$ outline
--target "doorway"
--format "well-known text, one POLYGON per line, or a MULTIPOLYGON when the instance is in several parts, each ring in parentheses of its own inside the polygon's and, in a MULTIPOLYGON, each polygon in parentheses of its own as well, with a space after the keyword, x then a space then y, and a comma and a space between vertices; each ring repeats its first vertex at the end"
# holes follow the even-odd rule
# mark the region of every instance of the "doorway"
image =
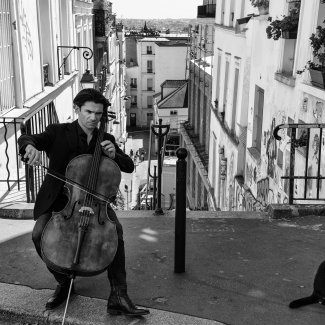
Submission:
POLYGON ((131 127, 135 127, 136 125, 136 113, 130 113, 130 125, 131 127))

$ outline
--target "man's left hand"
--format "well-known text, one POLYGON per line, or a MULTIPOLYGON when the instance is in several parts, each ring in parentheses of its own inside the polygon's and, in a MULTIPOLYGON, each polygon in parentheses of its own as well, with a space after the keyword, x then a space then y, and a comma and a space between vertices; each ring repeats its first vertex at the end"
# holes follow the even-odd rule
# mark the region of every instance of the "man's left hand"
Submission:
POLYGON ((116 150, 114 145, 111 141, 107 140, 103 140, 105 141, 101 142, 102 149, 105 155, 106 155, 110 158, 113 159, 115 158, 116 150))

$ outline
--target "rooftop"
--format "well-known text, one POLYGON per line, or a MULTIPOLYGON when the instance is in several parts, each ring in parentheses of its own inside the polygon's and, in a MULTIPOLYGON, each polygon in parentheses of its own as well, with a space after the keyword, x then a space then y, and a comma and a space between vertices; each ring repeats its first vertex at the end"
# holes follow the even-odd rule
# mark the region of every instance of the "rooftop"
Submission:
POLYGON ((172 88, 177 88, 185 84, 186 82, 187 84, 187 80, 168 80, 168 79, 164 81, 161 85, 161 87, 172 88))
POLYGON ((179 108, 187 108, 188 106, 188 85, 186 81, 185 83, 177 88, 172 92, 160 101, 158 103, 158 109, 179 108))

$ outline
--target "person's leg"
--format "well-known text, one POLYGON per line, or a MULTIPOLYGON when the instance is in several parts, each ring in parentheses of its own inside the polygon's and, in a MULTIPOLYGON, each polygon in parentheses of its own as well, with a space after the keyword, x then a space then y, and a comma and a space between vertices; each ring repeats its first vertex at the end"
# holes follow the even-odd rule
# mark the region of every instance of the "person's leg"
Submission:
POLYGON ((148 314, 149 310, 139 308, 134 305, 129 297, 127 293, 127 283, 126 279, 125 258, 125 252, 123 236, 123 230, 121 225, 116 216, 115 212, 111 208, 108 212, 110 219, 115 222, 118 238, 118 245, 116 253, 114 258, 112 262, 108 268, 107 273, 111 288, 111 292, 108 299, 107 310, 109 314, 116 315, 120 314, 129 315, 135 315, 135 316, 148 314))
MULTIPOLYGON (((49 268, 47 269, 51 272, 58 283, 57 287, 54 293, 51 297, 46 304, 46 309, 52 309, 58 306, 66 300, 69 291, 70 279, 67 275, 57 272, 49 268)), ((52 215, 51 213, 47 213, 40 216, 37 220, 33 229, 32 235, 32 239, 34 243, 38 255, 42 258, 41 245, 41 240, 43 231, 47 223, 50 219, 52 215)))

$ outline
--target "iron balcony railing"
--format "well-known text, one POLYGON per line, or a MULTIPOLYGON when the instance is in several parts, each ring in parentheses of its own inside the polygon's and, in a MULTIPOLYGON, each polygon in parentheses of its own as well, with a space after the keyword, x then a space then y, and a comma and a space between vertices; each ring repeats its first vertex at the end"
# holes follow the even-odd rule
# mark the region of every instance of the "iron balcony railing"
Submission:
MULTIPOLYGON (((3 117, 1 119, 4 129, 5 154, 6 158, 6 171, 3 176, 1 176, 0 182, 6 182, 9 192, 16 183, 19 191, 20 189, 22 181, 26 183, 26 198, 28 203, 35 202, 36 195, 45 177, 45 171, 39 168, 34 168, 26 164, 24 172, 20 167, 21 165, 21 158, 18 154, 17 141, 19 134, 19 127, 21 134, 34 134, 43 132, 48 125, 54 123, 58 123, 58 118, 53 101, 49 101, 37 108, 29 111, 17 118, 3 117), (11 159, 15 160, 16 171, 14 171, 8 167, 13 165, 11 159), (13 134, 15 146, 9 146, 9 141, 12 141, 12 134, 13 134)), ((42 153, 42 164, 46 167, 48 167, 48 159, 44 153, 42 153)))
POLYGON ((289 204, 300 203, 314 203, 325 200, 325 166, 324 162, 325 154, 324 148, 325 144, 325 136, 324 132, 325 124, 298 124, 282 124, 275 127, 273 134, 275 139, 279 141, 284 141, 286 137, 289 139, 290 149, 289 154, 289 162, 286 161, 285 175, 281 177, 285 181, 284 188, 287 193, 289 204))
POLYGON ((202 164, 206 171, 208 171, 208 167, 209 159, 208 155, 206 151, 205 145, 201 143, 199 139, 199 135, 194 132, 194 127, 187 121, 186 121, 180 124, 180 131, 181 135, 182 133, 187 135, 191 141, 196 152, 198 157, 202 163, 202 164))

